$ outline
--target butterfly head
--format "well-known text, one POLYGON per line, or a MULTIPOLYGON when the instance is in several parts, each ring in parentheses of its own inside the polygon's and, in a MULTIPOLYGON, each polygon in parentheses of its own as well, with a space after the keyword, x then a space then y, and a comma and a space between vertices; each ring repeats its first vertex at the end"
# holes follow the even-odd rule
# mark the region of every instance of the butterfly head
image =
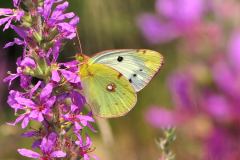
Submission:
POLYGON ((76 60, 81 63, 82 63, 86 62, 89 58, 89 57, 81 53, 79 53, 75 55, 76 60))

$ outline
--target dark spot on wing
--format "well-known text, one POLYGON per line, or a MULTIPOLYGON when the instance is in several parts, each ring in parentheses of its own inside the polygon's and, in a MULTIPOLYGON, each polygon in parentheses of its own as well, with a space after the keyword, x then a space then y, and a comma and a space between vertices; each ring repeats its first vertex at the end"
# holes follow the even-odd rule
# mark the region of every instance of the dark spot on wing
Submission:
POLYGON ((138 74, 133 74, 133 77, 136 77, 137 75, 138 74))
POLYGON ((132 79, 129 79, 129 82, 132 83, 132 79))
POLYGON ((139 71, 143 71, 141 68, 139 71))
POLYGON ((122 62, 123 61, 123 57, 122 56, 118 56, 117 60, 118 62, 122 62))
POLYGON ((143 50, 142 53, 145 54, 146 52, 146 50, 143 50))

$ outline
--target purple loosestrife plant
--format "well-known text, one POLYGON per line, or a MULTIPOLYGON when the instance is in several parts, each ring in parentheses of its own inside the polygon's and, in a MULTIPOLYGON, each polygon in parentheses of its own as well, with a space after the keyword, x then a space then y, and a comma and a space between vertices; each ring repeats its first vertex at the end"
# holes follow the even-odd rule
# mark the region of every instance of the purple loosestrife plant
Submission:
MULTIPOLYGON (((167 20, 162 24, 166 25, 173 24, 174 28, 181 29, 185 22, 192 23, 198 21, 203 28, 208 28, 209 25, 217 27, 207 34, 204 30, 198 30, 198 33, 192 32, 194 28, 189 28, 188 33, 191 32, 194 34, 186 39, 187 32, 181 32, 181 36, 178 36, 181 45, 176 47, 176 51, 180 54, 179 58, 180 66, 176 66, 177 69, 170 76, 168 80, 169 87, 174 103, 174 110, 168 110, 157 107, 153 107, 148 110, 146 115, 146 119, 153 127, 160 128, 173 125, 179 127, 179 129, 184 128, 184 136, 189 135, 195 138, 201 138, 203 146, 204 156, 201 151, 202 160, 223 160, 227 159, 231 160, 235 160, 239 159, 240 153, 239 140, 240 142, 240 111, 239 107, 240 101, 240 45, 239 16, 240 4, 238 0, 226 1, 222 2, 216 1, 211 1, 211 6, 208 15, 204 16, 201 5, 205 5, 208 9, 210 1, 201 0, 193 1, 189 0, 183 1, 179 4, 180 0, 157 0, 156 6, 158 13, 164 15, 167 20), (190 50, 188 50, 188 55, 184 56, 182 44, 195 40, 198 35, 203 35, 212 42, 218 39, 216 45, 206 45, 203 40, 194 47, 199 54, 195 54, 190 50), (183 18, 184 23, 179 24, 175 21, 183 18), (187 11, 192 14, 185 14, 187 11), (208 20, 211 15, 211 21, 208 20), (188 8, 190 4, 192 7, 188 8)), ((155 34, 159 36, 171 35, 176 30, 168 31, 163 35, 158 34, 162 27, 155 24, 161 21, 157 15, 153 15, 157 18, 152 22, 156 28, 152 34, 151 29, 147 30, 147 26, 142 25, 144 34, 149 34, 145 38, 154 38, 155 34)), ((155 43, 163 43, 157 39, 155 43)))
POLYGON ((14 38, 14 41, 6 44, 5 48, 15 44, 23 46, 23 54, 16 60, 17 68, 15 73, 10 72, 4 81, 9 83, 9 87, 11 87, 15 79, 20 78, 20 90, 11 89, 9 92, 8 103, 14 110, 17 117, 15 121, 8 124, 13 125, 20 123, 22 128, 30 128, 30 122, 35 121, 41 124, 39 128, 31 129, 23 134, 23 137, 34 138, 32 150, 23 148, 17 150, 21 155, 26 157, 43 160, 52 160, 60 158, 67 159, 82 159, 87 160, 91 157, 97 159, 94 155, 88 154, 93 151, 91 138, 86 133, 86 128, 90 128, 93 131, 95 131, 91 124, 95 121, 90 113, 84 114, 83 111, 85 102, 85 98, 81 93, 81 82, 78 73, 78 62, 74 61, 63 63, 57 63, 60 50, 64 41, 73 39, 76 35, 76 29, 80 19, 72 12, 65 12, 70 4, 64 0, 13 0, 14 9, 4 8, 0 8, 0 26, 4 26, 3 30, 12 29, 19 35, 19 38, 14 38))

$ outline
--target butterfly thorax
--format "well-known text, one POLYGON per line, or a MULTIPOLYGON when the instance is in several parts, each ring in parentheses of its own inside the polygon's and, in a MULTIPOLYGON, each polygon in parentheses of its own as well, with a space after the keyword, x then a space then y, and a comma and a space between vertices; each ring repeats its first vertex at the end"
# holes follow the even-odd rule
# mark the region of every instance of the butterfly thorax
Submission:
POLYGON ((89 64, 88 63, 84 63, 80 65, 79 70, 79 76, 82 78, 86 77, 90 77, 94 75, 93 74, 89 68, 89 64))

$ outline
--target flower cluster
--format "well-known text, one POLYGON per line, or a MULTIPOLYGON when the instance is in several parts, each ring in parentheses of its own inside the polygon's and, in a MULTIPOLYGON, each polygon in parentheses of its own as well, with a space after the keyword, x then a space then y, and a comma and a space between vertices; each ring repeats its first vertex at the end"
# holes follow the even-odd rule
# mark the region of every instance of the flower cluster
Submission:
POLYGON ((175 107, 173 111, 157 107, 153 107, 147 112, 146 117, 147 121, 155 127, 160 128, 168 126, 180 126, 185 129, 185 134, 201 138, 204 145, 205 155, 201 155, 203 159, 222 160, 226 159, 233 160, 239 159, 240 148, 238 144, 240 139, 240 114, 239 110, 240 96, 240 75, 239 71, 240 67, 240 47, 239 15, 240 3, 236 0, 220 2, 216 1, 194 0, 185 0, 180 2, 179 0, 157 0, 156 4, 157 14, 146 17, 140 17, 141 28, 143 33, 150 42, 158 44, 172 41, 178 37, 180 44, 176 47, 176 51, 180 54, 179 59, 180 66, 176 66, 177 70, 175 70, 168 80, 169 87, 175 107), (188 44, 187 51, 183 44, 188 44), (198 43, 192 43, 198 39, 198 43), (184 60, 187 56, 188 61, 184 60), (170 25, 172 27, 165 27, 170 25), (193 50, 188 48, 195 48, 193 50))
POLYGON ((91 139, 85 132, 86 128, 95 131, 92 125, 95 121, 90 113, 85 114, 84 106, 86 102, 84 97, 81 93, 81 82, 78 73, 78 61, 73 61, 62 63, 57 62, 60 51, 64 41, 74 39, 76 35, 77 24, 79 23, 79 17, 72 12, 65 12, 69 5, 68 1, 62 0, 13 0, 14 9, 4 8, 0 8, 0 25, 4 26, 3 30, 12 29, 19 35, 19 38, 14 38, 13 42, 6 43, 5 47, 9 47, 16 44, 23 46, 23 52, 16 62, 17 66, 16 73, 9 72, 9 75, 3 80, 9 83, 9 87, 12 88, 15 79, 20 78, 20 90, 11 89, 9 92, 8 103, 14 110, 17 117, 15 121, 8 124, 13 125, 21 123, 22 128, 32 128, 22 135, 25 137, 31 137, 35 139, 31 148, 40 150, 42 153, 27 149, 17 149, 22 156, 43 160, 52 160, 56 158, 77 159, 81 158, 88 160, 90 157, 89 153, 93 151, 91 139), (30 127, 33 121, 41 124, 39 128, 34 128, 30 127))
POLYGON ((152 43, 162 43, 171 41, 176 38, 184 36, 193 32, 198 25, 202 18, 206 12, 206 8, 204 5, 204 0, 194 0, 196 1, 188 0, 156 0, 156 10, 157 14, 146 13, 140 16, 138 20, 139 26, 147 40, 152 43))
POLYGON ((215 46, 220 43, 221 36, 221 31, 217 24, 210 20, 205 20, 209 17, 214 16, 215 8, 215 3, 211 1, 203 0, 156 0, 156 13, 145 13, 139 16, 137 20, 139 27, 147 41, 151 44, 161 44, 173 42, 175 40, 181 40, 181 48, 183 53, 188 52, 201 54, 206 51, 204 49, 207 47, 200 47, 203 45, 208 46, 215 46), (210 39, 204 35, 208 35, 212 38, 210 39), (202 45, 198 45, 201 43, 202 45))

